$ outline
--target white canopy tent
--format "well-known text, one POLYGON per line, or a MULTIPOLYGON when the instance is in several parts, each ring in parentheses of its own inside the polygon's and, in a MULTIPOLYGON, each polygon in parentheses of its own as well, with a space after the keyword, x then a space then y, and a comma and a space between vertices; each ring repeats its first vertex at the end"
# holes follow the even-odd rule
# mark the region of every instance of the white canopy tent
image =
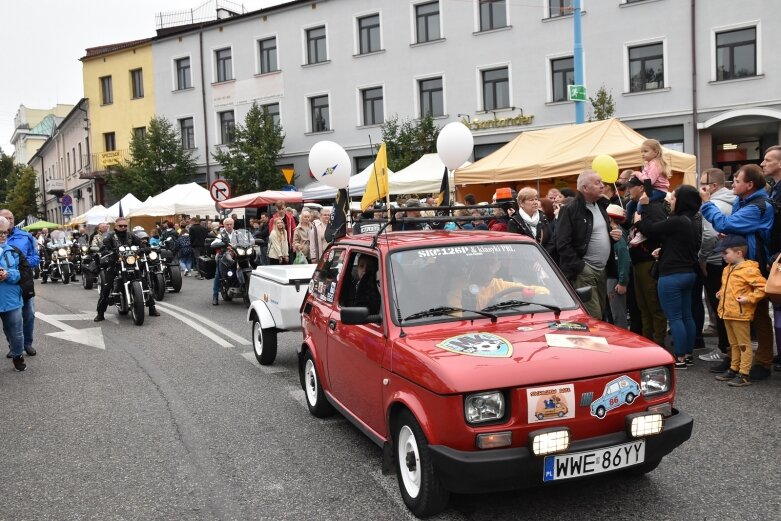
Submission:
MULTIPOLYGON (((302 192, 304 201, 328 199, 336 199, 337 189, 324 184, 320 182, 313 182, 303 188, 302 192)), ((350 197, 362 197, 374 167, 374 162, 360 173, 351 177, 349 181, 348 189, 350 197)), ((390 183, 395 174, 389 168, 388 172, 390 183)))
POLYGON ((83 224, 94 225, 99 224, 102 222, 113 222, 113 219, 106 208, 102 205, 96 205, 86 212, 73 218, 67 225, 79 225, 83 224))
POLYGON ((195 183, 177 185, 148 200, 131 212, 126 213, 126 217, 150 216, 155 217, 185 214, 186 215, 216 215, 215 203, 208 190, 195 183))
MULTIPOLYGON (((437 153, 430 153, 424 155, 418 160, 398 172, 389 179, 390 191, 390 195, 428 193, 438 193, 440 189, 445 167, 437 153)), ((454 191, 453 175, 451 171, 450 178, 450 190, 454 191)), ((462 167, 469 165, 471 162, 465 162, 462 167)))
POLYGON ((110 216, 114 218, 119 217, 119 208, 121 204, 123 215, 126 216, 131 212, 141 206, 143 203, 132 194, 128 193, 119 201, 110 207, 109 207, 107 211, 110 216))

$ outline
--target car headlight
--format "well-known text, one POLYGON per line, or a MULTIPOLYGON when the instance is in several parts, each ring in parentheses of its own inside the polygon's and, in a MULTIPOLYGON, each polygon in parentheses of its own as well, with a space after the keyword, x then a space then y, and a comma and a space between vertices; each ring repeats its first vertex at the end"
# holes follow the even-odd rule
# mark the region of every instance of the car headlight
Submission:
POLYGON ((134 265, 136 262, 136 257, 132 255, 130 255, 126 257, 126 260, 127 264, 132 265, 134 265))
POLYGON ((63 256, 63 257, 67 255, 67 253, 66 249, 62 248, 61 248, 57 250, 58 255, 63 256))
POLYGON ((156 260, 158 257, 158 253, 153 251, 149 253, 149 258, 152 260, 156 260))
POLYGON ((500 391, 492 391, 482 393, 470 394, 465 397, 464 405, 465 419, 469 424, 481 423, 498 420, 504 417, 505 403, 504 397, 500 391))
POLYGON ((641 371, 641 392, 646 397, 664 393, 670 391, 671 379, 669 370, 665 367, 657 367, 653 368, 647 369, 641 371))
POLYGON ((242 248, 237 248, 236 251, 237 255, 245 255, 245 250, 242 248))

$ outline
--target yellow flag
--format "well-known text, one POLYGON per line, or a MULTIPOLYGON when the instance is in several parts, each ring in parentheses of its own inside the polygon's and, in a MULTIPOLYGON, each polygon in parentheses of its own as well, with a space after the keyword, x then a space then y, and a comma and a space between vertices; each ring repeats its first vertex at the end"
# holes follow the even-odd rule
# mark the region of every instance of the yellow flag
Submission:
POLYGON ((373 165, 373 169, 366 186, 364 194, 361 201, 361 210, 365 211, 373 205, 378 200, 380 200, 387 196, 389 192, 387 159, 386 150, 386 145, 383 143, 380 147, 373 165))

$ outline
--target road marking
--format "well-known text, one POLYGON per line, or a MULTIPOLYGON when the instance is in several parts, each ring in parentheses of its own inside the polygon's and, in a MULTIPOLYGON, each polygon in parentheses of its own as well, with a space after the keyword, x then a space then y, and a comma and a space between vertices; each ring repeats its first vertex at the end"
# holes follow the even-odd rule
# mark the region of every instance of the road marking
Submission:
POLYGON ((287 372, 287 369, 283 367, 270 365, 260 365, 257 361, 254 352, 246 352, 241 354, 245 359, 258 367, 263 373, 268 374, 273 374, 278 373, 287 372))
POLYGON ((179 308, 163 302, 156 302, 156 305, 163 308, 167 308, 196 319, 201 323, 221 333, 225 336, 242 345, 252 345, 251 341, 241 336, 236 334, 214 322, 202 316, 191 311, 179 308))
POLYGON ((46 315, 40 312, 35 313, 36 318, 52 325, 62 330, 58 332, 46 333, 46 335, 72 342, 78 343, 105 350, 105 345, 101 328, 97 327, 82 329, 75 328, 64 323, 65 320, 85 320, 82 315, 77 314, 69 315, 46 315))
POLYGON ((160 307, 160 311, 170 315, 188 325, 194 329, 215 342, 222 347, 234 347, 233 345, 195 322, 165 307, 160 307))

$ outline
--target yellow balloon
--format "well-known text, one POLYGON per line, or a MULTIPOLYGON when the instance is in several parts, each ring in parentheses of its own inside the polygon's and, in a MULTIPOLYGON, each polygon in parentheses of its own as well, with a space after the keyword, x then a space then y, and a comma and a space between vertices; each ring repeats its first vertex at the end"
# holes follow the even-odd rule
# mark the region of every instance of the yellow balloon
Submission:
POLYGON ((618 165, 614 158, 609 155, 603 154, 595 157, 592 162, 592 170, 599 174, 603 182, 608 183, 614 183, 618 177, 618 165))

